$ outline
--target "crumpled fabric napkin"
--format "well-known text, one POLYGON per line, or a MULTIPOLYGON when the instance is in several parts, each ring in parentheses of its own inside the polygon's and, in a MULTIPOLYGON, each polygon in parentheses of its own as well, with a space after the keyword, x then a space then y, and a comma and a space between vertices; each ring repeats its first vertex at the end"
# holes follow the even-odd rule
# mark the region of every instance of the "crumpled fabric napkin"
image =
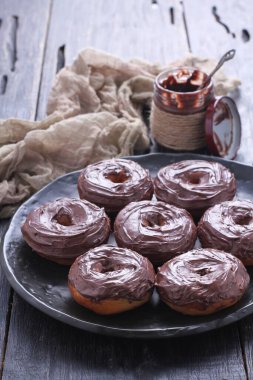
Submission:
MULTIPOLYGON (((141 60, 133 60, 126 62, 108 53, 89 48, 79 53, 72 65, 64 68, 57 74, 48 100, 47 111, 48 117, 41 121, 32 121, 16 119, 0 120, 0 218, 10 217, 18 206, 33 193, 57 177, 71 171, 80 169, 93 162, 118 156, 131 155, 135 152, 145 151, 149 145, 148 131, 143 119, 142 112, 144 106, 150 106, 152 97, 154 77, 163 70, 173 66, 186 65, 194 66, 208 72, 214 67, 215 61, 192 56, 188 56, 181 60, 164 67, 141 60)), ((225 94, 237 87, 241 83, 236 79, 228 78, 220 70, 215 79, 215 90, 218 95, 225 94)))

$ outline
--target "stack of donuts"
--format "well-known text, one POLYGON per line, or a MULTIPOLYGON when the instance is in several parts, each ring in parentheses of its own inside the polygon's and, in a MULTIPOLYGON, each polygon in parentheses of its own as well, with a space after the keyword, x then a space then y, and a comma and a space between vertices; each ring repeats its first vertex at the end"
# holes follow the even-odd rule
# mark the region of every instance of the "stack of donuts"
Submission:
POLYGON ((62 198, 37 208, 29 214, 21 228, 26 243, 42 257, 62 265, 70 265, 68 284, 70 292, 75 301, 98 314, 115 314, 139 307, 149 301, 155 288, 164 303, 178 312, 191 315, 207 315, 232 305, 239 301, 246 291, 250 280, 245 265, 253 265, 253 202, 246 200, 234 200, 236 192, 236 179, 229 169, 217 162, 198 160, 190 160, 177 162, 160 169, 155 178, 151 178, 150 173, 134 161, 122 159, 113 159, 99 162, 86 167, 79 176, 77 186, 80 199, 62 198), (112 229, 117 245, 106 244, 112 229), (202 248, 195 248, 198 237, 202 248))

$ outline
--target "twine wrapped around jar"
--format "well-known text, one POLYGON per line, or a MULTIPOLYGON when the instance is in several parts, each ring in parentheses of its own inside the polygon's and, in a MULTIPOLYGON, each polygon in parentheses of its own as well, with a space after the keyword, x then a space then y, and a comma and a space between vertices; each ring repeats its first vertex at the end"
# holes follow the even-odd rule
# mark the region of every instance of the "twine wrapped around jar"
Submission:
POLYGON ((203 148, 206 144, 204 124, 205 116, 205 111, 200 112, 188 115, 181 115, 169 113, 162 110, 157 107, 153 101, 152 103, 151 116, 150 121, 151 131, 153 136, 158 143, 163 146, 169 148, 176 150, 180 150, 191 151, 203 148))
POLYGON ((195 68, 185 67, 175 68, 175 69, 163 72, 157 76, 155 81, 150 120, 151 131, 154 138, 160 145, 178 151, 193 151, 206 147, 205 128, 205 117, 207 107, 214 98, 214 94, 212 82, 208 82, 204 88, 199 88, 206 78, 207 74, 195 68))

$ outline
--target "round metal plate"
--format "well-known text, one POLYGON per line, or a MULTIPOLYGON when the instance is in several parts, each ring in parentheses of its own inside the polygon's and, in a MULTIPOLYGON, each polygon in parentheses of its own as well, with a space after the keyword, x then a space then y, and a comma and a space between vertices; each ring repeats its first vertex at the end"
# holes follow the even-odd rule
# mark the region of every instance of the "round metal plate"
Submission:
MULTIPOLYGON (((28 302, 43 312, 63 322, 81 329, 104 334, 136 338, 154 338, 182 336, 218 328, 236 321, 253 312, 253 282, 252 278, 247 292, 239 303, 232 307, 209 316, 201 317, 185 316, 175 312, 161 302, 155 291, 150 303, 138 309, 114 316, 99 316, 81 307, 72 300, 67 287, 67 280, 68 268, 57 265, 41 258, 28 247, 21 234, 20 227, 29 212, 40 205, 61 197, 73 197, 78 196, 76 185, 79 171, 65 175, 55 180, 33 196, 18 209, 11 222, 3 243, 3 253, 1 257, 1 263, 8 280, 17 293, 28 302)), ((203 159, 219 161, 230 169, 236 176, 238 185, 237 198, 253 200, 252 186, 253 180, 253 167, 220 159, 190 154, 149 154, 151 155, 128 157, 149 169, 153 177, 160 168, 174 162, 189 159, 203 159)), ((249 269, 250 275, 253 270, 249 269)))

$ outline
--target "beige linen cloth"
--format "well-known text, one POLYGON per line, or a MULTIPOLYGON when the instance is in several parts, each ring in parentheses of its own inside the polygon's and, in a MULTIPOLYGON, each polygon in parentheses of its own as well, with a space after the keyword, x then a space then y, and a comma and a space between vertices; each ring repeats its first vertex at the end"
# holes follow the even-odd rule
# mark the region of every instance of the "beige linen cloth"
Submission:
MULTIPOLYGON (((48 99, 47 111, 48 117, 41 121, 32 121, 16 119, 9 119, 0 121, 0 218, 10 217, 18 206, 33 193, 57 177, 71 171, 83 168, 90 163, 109 158, 128 155, 145 150, 149 145, 149 139, 146 126, 142 117, 143 106, 151 104, 154 77, 162 70, 177 65, 195 66, 209 73, 214 66, 215 62, 211 60, 188 56, 180 61, 174 62, 165 67, 139 60, 133 60, 126 62, 110 54, 92 49, 87 49, 79 53, 72 66, 63 68, 57 75, 48 99)), ((228 78, 220 70, 215 79, 215 90, 218 95, 225 94, 234 89, 240 84, 239 80, 228 78)))

